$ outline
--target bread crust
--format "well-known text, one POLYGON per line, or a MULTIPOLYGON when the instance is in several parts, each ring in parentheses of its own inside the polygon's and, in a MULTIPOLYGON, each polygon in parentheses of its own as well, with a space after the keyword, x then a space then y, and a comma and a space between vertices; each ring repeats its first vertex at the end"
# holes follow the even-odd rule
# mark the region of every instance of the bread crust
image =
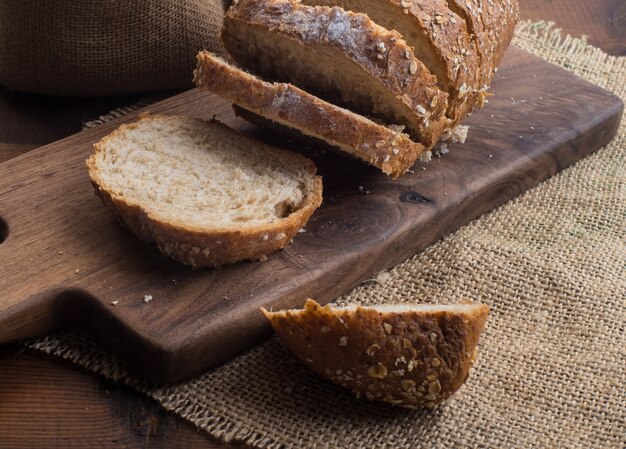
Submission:
POLYGON ((357 307, 351 310, 333 309, 328 306, 323 307, 309 298, 302 310, 272 312, 262 309, 283 344, 288 348, 305 364, 326 379, 352 390, 356 395, 408 408, 433 407, 457 391, 465 381, 476 355, 478 341, 485 324, 489 310, 486 305, 468 303, 463 311, 445 310, 412 310, 392 311, 366 307, 357 307))
MULTIPOLYGON (((431 51, 435 56, 438 64, 444 68, 445 79, 438 79, 438 83, 442 89, 449 94, 447 115, 452 121, 451 126, 455 125, 469 113, 475 105, 481 86, 480 59, 475 41, 471 39, 466 26, 465 20, 449 9, 447 0, 416 1, 410 0, 377 0, 374 5, 376 11, 369 11, 363 0, 302 0, 303 3, 310 5, 334 5, 357 12, 368 14, 373 21, 384 26, 378 18, 383 12, 388 15, 387 21, 391 21, 391 14, 401 15, 410 21, 413 32, 418 31, 428 43, 431 51)), ((402 34, 409 45, 412 43, 404 29, 396 28, 402 34)))
POLYGON ((227 12, 222 33, 224 45, 235 60, 245 67, 249 61, 237 54, 237 25, 269 32, 289 40, 295 45, 308 47, 313 51, 319 48, 330 50, 340 58, 346 59, 357 69, 392 93, 400 105, 409 110, 417 123, 416 127, 409 127, 409 123, 403 123, 412 137, 430 149, 449 125, 449 121, 445 115, 448 95, 437 87, 435 78, 415 55, 398 32, 388 30, 375 24, 367 15, 350 12, 337 7, 313 7, 289 0, 239 0, 227 12))
MULTIPOLYGON (((95 156, 103 150, 103 146, 107 141, 128 130, 141 125, 141 121, 168 118, 164 115, 156 115, 142 114, 137 121, 123 125, 94 145, 94 151, 86 162, 90 178, 96 194, 113 214, 121 225, 135 234, 143 241, 156 243, 160 251, 176 260, 193 268, 215 267, 244 260, 258 260, 269 254, 285 247, 305 224, 322 202, 322 178, 315 175, 317 169, 313 162, 300 155, 285 150, 275 149, 283 159, 292 161, 299 166, 304 166, 313 179, 312 186, 300 208, 286 217, 274 223, 244 227, 237 229, 212 227, 208 225, 202 228, 164 220, 159 217, 158 213, 145 206, 128 200, 109 186, 100 175, 95 156)), ((211 120, 212 126, 227 127, 219 122, 211 120)))
POLYGON ((221 58, 206 51, 197 54, 198 65, 194 75, 194 82, 201 89, 210 91, 226 98, 240 106, 272 121, 296 129, 304 134, 323 140, 353 155, 378 168, 395 179, 406 172, 426 149, 423 145, 414 142, 405 134, 397 132, 347 110, 326 102, 290 84, 266 82, 230 64, 221 58))
MULTIPOLYGON (((447 0, 450 8, 464 19, 471 36, 476 43, 480 59, 482 92, 486 91, 490 85, 497 68, 513 36, 519 17, 519 8, 517 0, 447 0)), ((481 104, 484 99, 479 99, 481 104)))

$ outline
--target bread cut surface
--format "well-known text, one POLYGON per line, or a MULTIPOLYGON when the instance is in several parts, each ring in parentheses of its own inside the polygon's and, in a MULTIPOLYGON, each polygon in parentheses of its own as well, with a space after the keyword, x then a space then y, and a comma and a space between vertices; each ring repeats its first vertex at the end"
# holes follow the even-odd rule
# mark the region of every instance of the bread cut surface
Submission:
POLYGON ((380 125, 364 117, 320 99, 288 83, 275 83, 267 82, 230 64, 221 58, 203 50, 197 55, 198 65, 195 72, 194 81, 199 88, 210 91, 226 98, 241 107, 281 125, 295 129, 303 134, 322 140, 380 169, 393 178, 397 178, 409 169, 420 155, 427 151, 423 145, 414 142, 405 134, 380 125))
POLYGON ((438 88, 436 80, 398 33, 376 25, 367 15, 354 13, 337 7, 313 7, 289 0, 239 0, 228 10, 222 35, 225 47, 239 65, 269 80, 289 82, 327 101, 350 109, 360 114, 377 117, 387 124, 405 126, 407 134, 430 149, 449 123, 446 115, 448 95, 438 88))
POLYGON ((322 307, 313 300, 307 300, 303 309, 272 312, 262 309, 283 344, 288 348, 306 365, 325 378, 371 400, 378 400, 404 407, 433 407, 457 391, 468 377, 470 368, 476 357, 478 340, 486 321, 489 309, 484 305, 471 303, 448 305, 389 305, 370 307, 357 306, 342 308, 322 307))
POLYGON ((196 267, 215 266, 246 259, 253 260, 284 247, 304 224, 321 202, 322 185, 313 163, 302 156, 274 148, 240 134, 217 122, 177 116, 145 115, 136 122, 124 125, 94 145, 94 151, 87 161, 90 177, 98 195, 123 225, 146 241, 155 241, 161 251, 181 262, 196 267))
POLYGON ((415 55, 437 79, 438 86, 449 95, 447 116, 456 123, 472 110, 481 87, 480 78, 480 60, 474 40, 470 38, 465 20, 449 9, 447 0, 414 1, 410 0, 301 0, 306 5, 339 6, 346 10, 367 14, 375 23, 388 29, 398 31, 409 46, 413 48, 415 55))

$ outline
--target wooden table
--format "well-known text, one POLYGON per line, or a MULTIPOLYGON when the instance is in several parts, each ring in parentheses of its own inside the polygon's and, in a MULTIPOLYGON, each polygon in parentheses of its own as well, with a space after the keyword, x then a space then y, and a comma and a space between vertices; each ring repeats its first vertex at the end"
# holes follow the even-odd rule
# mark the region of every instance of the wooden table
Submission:
MULTIPOLYGON (((190 448, 227 448, 236 446, 223 444, 198 431, 189 423, 162 410, 156 403, 125 387, 105 381, 61 360, 28 350, 18 345, 0 346, 0 448, 190 448)), ((83 122, 94 118, 116 107, 137 101, 138 97, 123 97, 103 99, 55 99, 10 93, 0 90, 0 162, 78 131, 83 122)), ((523 19, 541 19, 555 21, 565 32, 575 35, 587 34, 591 43, 614 55, 626 55, 626 3, 622 0, 519 0, 523 19)))

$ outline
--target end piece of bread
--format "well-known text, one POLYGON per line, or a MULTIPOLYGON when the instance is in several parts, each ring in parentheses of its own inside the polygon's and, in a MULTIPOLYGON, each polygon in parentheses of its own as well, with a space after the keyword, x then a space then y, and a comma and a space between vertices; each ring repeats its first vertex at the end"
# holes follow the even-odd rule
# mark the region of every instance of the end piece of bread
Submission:
POLYGON ((194 75, 194 82, 201 89, 210 91, 226 98, 241 107, 281 125, 294 129, 308 136, 322 140, 380 169, 394 179, 405 173, 426 150, 424 146, 411 140, 408 135, 378 124, 366 118, 322 100, 290 84, 267 82, 230 64, 221 58, 206 51, 200 51, 197 56, 198 65, 194 75))
POLYGON ((123 125, 93 146, 95 150, 87 161, 90 177, 97 194, 122 225, 145 241, 153 241, 163 253, 194 268, 217 266, 244 260, 257 260, 286 246, 322 202, 322 182, 312 161, 291 152, 277 149, 238 133, 218 122, 177 116, 143 115, 137 122, 123 125))
POLYGON ((469 370, 476 357, 479 337, 485 325, 489 309, 486 305, 477 304, 433 305, 387 305, 371 307, 330 308, 309 299, 302 310, 272 312, 262 309, 283 344, 288 348, 305 364, 325 378, 371 400, 379 400, 406 408, 427 407, 431 408, 457 391, 468 377, 469 370))

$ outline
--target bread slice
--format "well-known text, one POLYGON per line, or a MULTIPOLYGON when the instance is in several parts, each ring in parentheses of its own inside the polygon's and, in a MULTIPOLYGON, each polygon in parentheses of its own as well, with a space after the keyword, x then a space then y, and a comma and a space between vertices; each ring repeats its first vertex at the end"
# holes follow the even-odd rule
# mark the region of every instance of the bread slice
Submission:
POLYGON ((283 150, 276 149, 236 132, 217 122, 176 116, 144 115, 136 122, 123 125, 94 145, 94 151, 87 161, 90 177, 97 194, 123 225, 145 241, 154 241, 162 252, 194 268, 217 266, 242 260, 256 260, 287 245, 321 203, 322 197, 322 182, 313 163, 302 156, 283 150))
POLYGON ((404 125, 410 136, 430 149, 448 125, 448 120, 445 115, 448 95, 437 87, 435 77, 428 71, 399 34, 376 25, 368 16, 347 11, 337 7, 310 7, 291 0, 239 0, 226 13, 222 36, 226 49, 239 65, 267 79, 289 82, 329 102, 343 106, 363 115, 377 117, 387 124, 404 125))
POLYGON ((197 55, 198 65, 194 75, 194 81, 200 89, 207 90, 222 96, 245 109, 277 123, 297 130, 303 134, 320 139, 378 168, 395 179, 407 171, 426 149, 423 145, 411 141, 407 135, 377 124, 370 120, 349 111, 326 102, 290 84, 266 82, 228 63, 221 58, 203 50, 197 55))
POLYGON ((470 34, 475 41, 480 56, 481 82, 484 92, 491 83, 494 74, 513 36, 516 24, 519 19, 519 8, 517 0, 447 0, 450 9, 464 19, 470 34))
POLYGON ((433 407, 457 391, 466 379, 476 356, 479 337, 485 325, 489 308, 480 304, 432 305, 386 305, 371 307, 332 308, 328 306, 323 307, 309 298, 302 309, 277 312, 262 311, 270 321, 282 343, 309 367, 322 376, 337 384, 352 390, 356 395, 405 407, 433 407))
POLYGON ((470 112, 474 105, 480 89, 480 61, 475 42, 470 38, 466 25, 465 20, 450 10, 446 0, 415 1, 411 0, 302 0, 303 4, 312 5, 338 6, 348 10, 367 14, 375 23, 388 29, 398 31, 409 46, 413 48, 415 55, 437 79, 438 86, 449 95, 447 116, 457 123, 470 112))

